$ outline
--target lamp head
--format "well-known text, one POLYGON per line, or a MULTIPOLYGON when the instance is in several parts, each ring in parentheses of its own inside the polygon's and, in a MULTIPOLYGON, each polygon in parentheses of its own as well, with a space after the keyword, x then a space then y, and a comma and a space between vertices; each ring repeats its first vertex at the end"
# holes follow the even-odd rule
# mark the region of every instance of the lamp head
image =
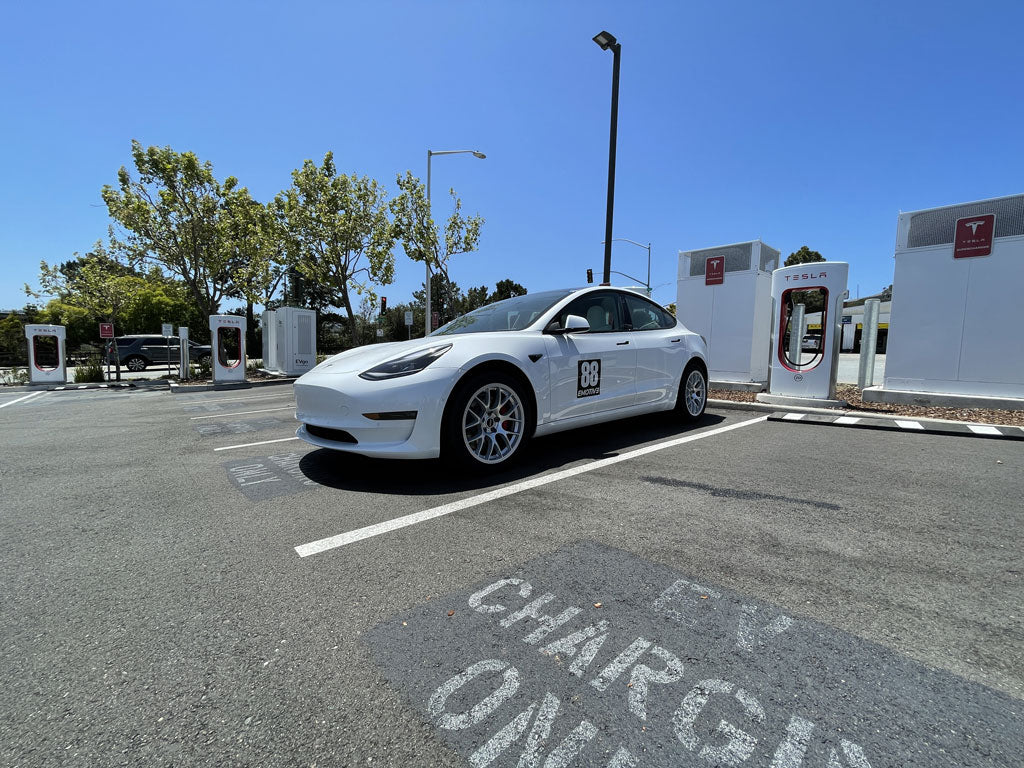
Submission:
POLYGON ((592 39, 604 50, 608 50, 617 44, 616 38, 607 31, 602 31, 592 39))
POLYGON ((478 151, 472 151, 472 153, 476 158, 481 159, 485 159, 486 157, 487 156, 483 153, 478 151))

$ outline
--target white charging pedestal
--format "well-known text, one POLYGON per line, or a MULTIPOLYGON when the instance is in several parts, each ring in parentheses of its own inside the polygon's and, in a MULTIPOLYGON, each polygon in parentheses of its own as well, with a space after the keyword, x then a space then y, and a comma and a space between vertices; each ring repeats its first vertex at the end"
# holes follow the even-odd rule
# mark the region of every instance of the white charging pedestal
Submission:
POLYGON ((291 376, 298 376, 312 369, 316 364, 316 311, 292 307, 282 307, 276 310, 265 311, 262 316, 263 340, 263 368, 271 372, 291 376))
POLYGON ((983 408, 1024 408, 1024 347, 1021 340, 1021 288, 1024 284, 1024 194, 899 214, 895 258, 893 292, 883 386, 864 389, 864 401, 928 404, 983 408))
POLYGON ((708 344, 709 360, 709 377, 714 387, 761 391, 768 378, 771 324, 771 273, 779 264, 779 252, 758 240, 713 248, 680 252, 677 285, 677 316, 687 328, 704 336, 708 344))
POLYGON ((778 269, 772 275, 772 339, 769 392, 756 396, 760 402, 789 405, 846 406, 845 402, 834 399, 841 339, 843 301, 847 295, 848 264, 843 262, 816 262, 778 269), (803 321, 800 305, 820 303, 823 308, 820 314, 821 337, 811 342, 811 349, 803 345, 803 321))
POLYGON ((66 327, 57 325, 26 325, 24 330, 28 342, 29 374, 31 384, 63 384, 67 383, 66 358, 66 327))
POLYGON ((210 323, 212 354, 211 358, 213 383, 239 382, 245 380, 246 361, 245 348, 246 322, 244 317, 232 315, 213 315, 209 317, 210 323))

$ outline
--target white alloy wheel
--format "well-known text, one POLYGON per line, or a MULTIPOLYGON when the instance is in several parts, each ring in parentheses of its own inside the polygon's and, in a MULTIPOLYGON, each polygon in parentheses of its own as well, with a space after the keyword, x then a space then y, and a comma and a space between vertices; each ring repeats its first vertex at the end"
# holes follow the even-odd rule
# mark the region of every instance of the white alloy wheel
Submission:
POLYGON ((685 419, 691 421, 700 417, 705 409, 707 398, 707 381, 704 374, 697 366, 692 365, 684 373, 684 379, 681 394, 681 407, 680 411, 685 419))
POLYGON ((460 425, 463 443, 470 457, 480 463, 494 465, 504 462, 514 454, 522 442, 526 425, 525 408, 520 395, 511 387, 503 383, 494 382, 481 387, 469 397, 462 411, 460 425))

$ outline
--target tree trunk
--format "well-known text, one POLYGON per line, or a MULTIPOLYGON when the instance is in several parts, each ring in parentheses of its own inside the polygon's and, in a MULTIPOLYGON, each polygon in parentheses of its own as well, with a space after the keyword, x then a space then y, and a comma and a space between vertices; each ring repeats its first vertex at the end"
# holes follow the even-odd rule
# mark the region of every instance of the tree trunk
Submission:
POLYGON ((344 306, 348 317, 350 332, 353 347, 359 346, 358 333, 355 321, 355 317, 351 305, 347 284, 342 287, 342 294, 344 306))

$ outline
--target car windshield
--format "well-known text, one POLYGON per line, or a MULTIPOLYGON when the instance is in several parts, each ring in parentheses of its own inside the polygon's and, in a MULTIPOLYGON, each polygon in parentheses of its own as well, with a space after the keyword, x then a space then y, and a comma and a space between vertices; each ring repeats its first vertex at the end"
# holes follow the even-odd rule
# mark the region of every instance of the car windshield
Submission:
POLYGON ((523 295, 486 305, 456 319, 436 330, 431 336, 500 331, 515 331, 524 329, 536 321, 538 317, 572 292, 568 290, 558 290, 523 295))

